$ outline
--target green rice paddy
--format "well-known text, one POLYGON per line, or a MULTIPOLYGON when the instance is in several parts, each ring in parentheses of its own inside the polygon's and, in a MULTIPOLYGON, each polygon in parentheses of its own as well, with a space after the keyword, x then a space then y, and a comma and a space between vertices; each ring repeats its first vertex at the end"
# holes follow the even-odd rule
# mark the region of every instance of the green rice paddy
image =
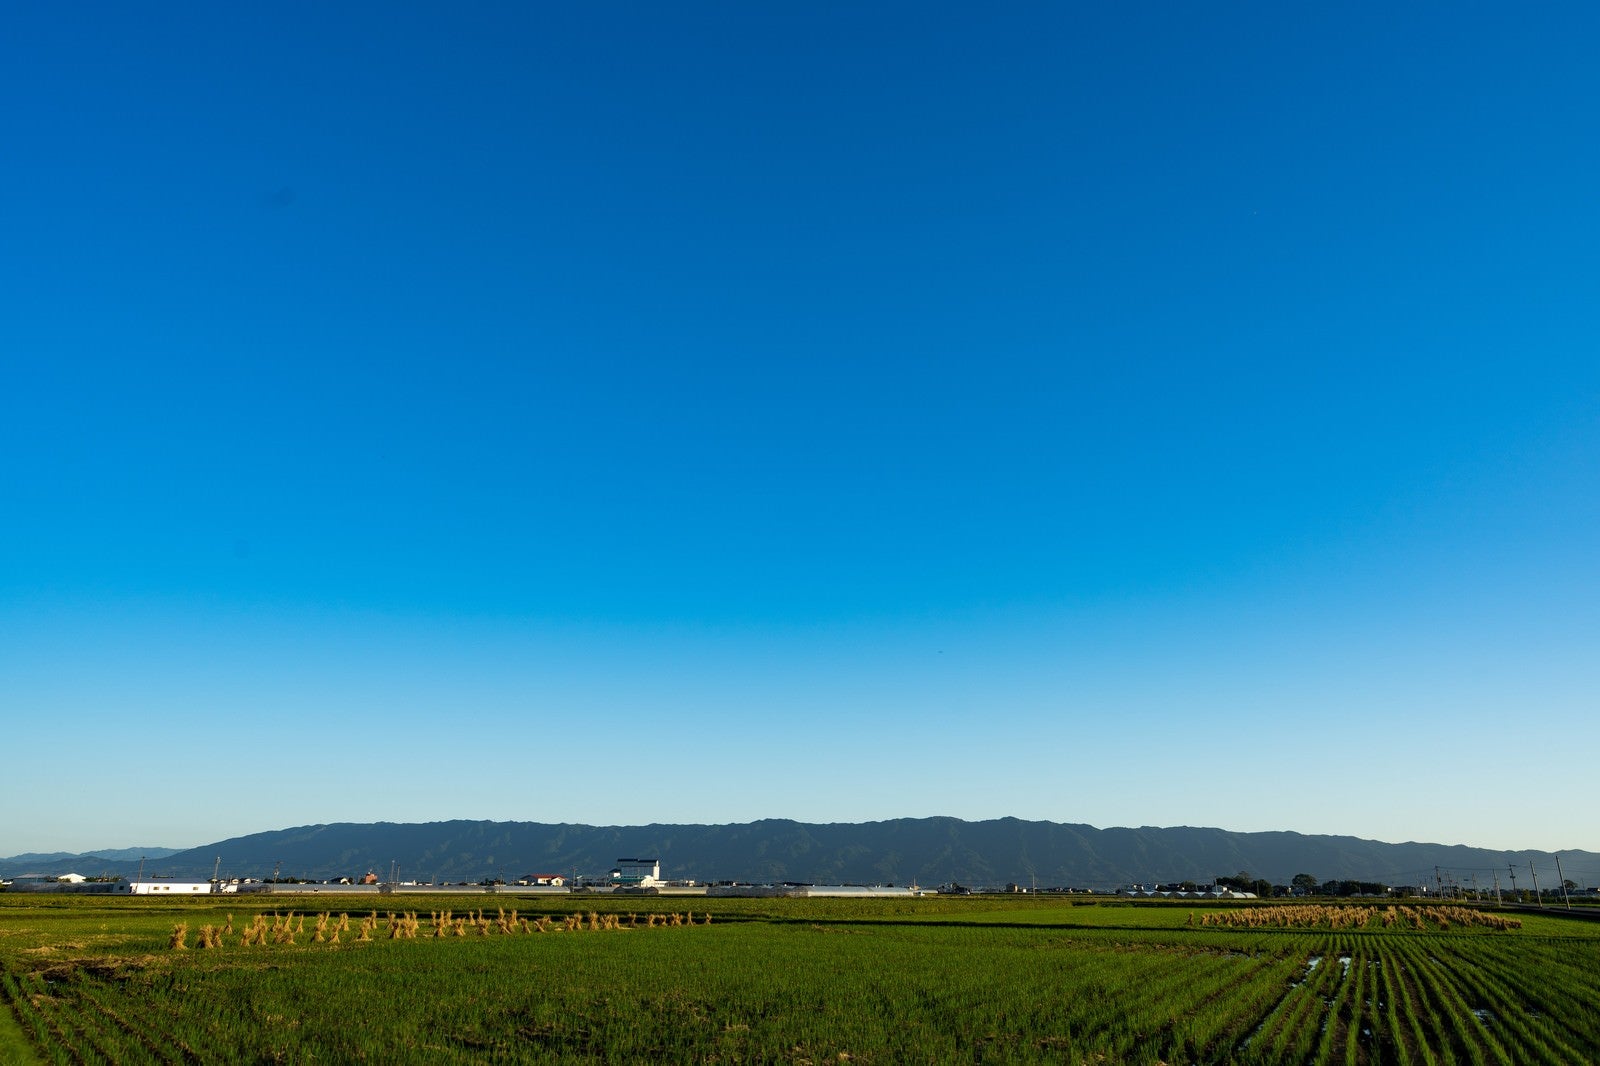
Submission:
POLYGON ((914 900, 470 897, 418 897, 342 898, 212 897, 184 901, 0 894, 0 1062, 566 1062, 1003 1063, 1574 1063, 1600 1060, 1600 925, 1535 914, 1514 929, 1463 924, 1316 921, 1283 927, 1205 921, 1240 907, 1034 898, 929 898, 914 900), (279 932, 265 944, 240 944, 258 913, 279 932), (205 924, 222 936, 221 948, 194 947, 205 924), (687 913, 689 922, 649 924, 650 914, 687 913), (394 918, 415 914, 414 938, 394 918), (187 948, 170 946, 180 924, 187 948))

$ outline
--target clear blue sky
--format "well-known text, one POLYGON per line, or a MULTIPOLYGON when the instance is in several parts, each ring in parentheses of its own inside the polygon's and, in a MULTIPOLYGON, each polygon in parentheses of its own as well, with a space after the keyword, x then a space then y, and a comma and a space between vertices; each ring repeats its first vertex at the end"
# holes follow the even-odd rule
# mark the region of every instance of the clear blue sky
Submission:
POLYGON ((0 807, 0 853, 196 843, 317 821, 479 818, 621 823, 1008 815, 1101 825, 1210 825, 1517 847, 1600 850, 1593 817, 1600 680, 1600 14, 1593 5, 852 5, 563 5, 111 5, 12 11, 0 41, 0 807))

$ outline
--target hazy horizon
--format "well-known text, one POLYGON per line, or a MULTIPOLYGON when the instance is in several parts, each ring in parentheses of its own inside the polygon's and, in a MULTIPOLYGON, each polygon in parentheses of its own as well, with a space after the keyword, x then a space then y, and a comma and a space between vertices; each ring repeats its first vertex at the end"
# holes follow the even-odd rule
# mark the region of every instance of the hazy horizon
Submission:
POLYGON ((827 5, 789 10, 627 4, 574 8, 497 4, 459 11, 98 6, 16 11, 1 46, 5 313, 0 315, 0 702, 6 721, 0 850, 15 854, 111 840, 218 840, 249 826, 458 818, 603 823, 881 820, 919 810, 1117 826, 1189 824, 1517 849, 1600 848, 1588 807, 1600 705, 1600 375, 1594 309, 1600 266, 1598 9, 1154 7, 827 5))

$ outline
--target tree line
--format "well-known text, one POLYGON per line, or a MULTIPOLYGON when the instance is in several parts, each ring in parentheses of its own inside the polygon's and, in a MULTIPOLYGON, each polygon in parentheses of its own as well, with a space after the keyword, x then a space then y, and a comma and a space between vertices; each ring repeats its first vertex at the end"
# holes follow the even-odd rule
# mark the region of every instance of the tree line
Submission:
POLYGON ((1214 880, 1218 886, 1251 893, 1263 898, 1311 895, 1349 897, 1354 896, 1389 895, 1391 890, 1388 884, 1350 879, 1333 879, 1320 881, 1310 873, 1297 873, 1287 885, 1275 884, 1265 879, 1255 878, 1245 871, 1229 876, 1219 876, 1214 880))

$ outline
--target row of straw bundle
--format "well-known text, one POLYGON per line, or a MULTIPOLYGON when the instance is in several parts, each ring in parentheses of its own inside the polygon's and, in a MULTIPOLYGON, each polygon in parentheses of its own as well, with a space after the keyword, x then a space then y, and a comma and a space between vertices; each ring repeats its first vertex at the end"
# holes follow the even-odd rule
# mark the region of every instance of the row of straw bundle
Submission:
MULTIPOLYGON (((524 918, 515 910, 498 909, 493 917, 481 909, 457 916, 450 910, 429 913, 433 938, 466 937, 471 929, 481 936, 543 933, 553 931, 614 931, 640 928, 639 914, 629 913, 625 924, 620 915, 576 912, 566 917, 562 926, 556 926, 549 917, 524 918)), ((283 915, 256 914, 240 934, 239 944, 243 947, 271 944, 296 945, 298 936, 305 934, 307 917, 291 911, 283 915)), ((376 932, 383 928, 389 939, 416 939, 423 925, 416 912, 391 913, 382 919, 376 909, 361 919, 354 938, 359 942, 370 942, 376 932)), ((312 942, 340 944, 342 935, 352 928, 349 914, 340 914, 336 921, 329 912, 314 916, 312 942)), ((643 926, 647 928, 710 925, 713 917, 707 912, 698 923, 692 911, 687 913, 647 914, 643 926)), ((200 948, 222 948, 234 930, 231 913, 225 926, 203 925, 200 930, 200 948)), ((174 927, 169 945, 174 950, 188 949, 188 922, 174 927)))
MULTIPOLYGON (((1418 907, 1390 905, 1382 909, 1369 906, 1291 905, 1270 905, 1203 913, 1200 925, 1233 928, 1301 928, 1362 929, 1376 921, 1384 928, 1407 927, 1416 931, 1426 930, 1430 921, 1441 930, 1448 930, 1453 923, 1465 926, 1479 926, 1503 931, 1521 928, 1521 921, 1470 908, 1450 906, 1418 907)), ((1192 928, 1195 924, 1192 911, 1187 922, 1192 928)))

